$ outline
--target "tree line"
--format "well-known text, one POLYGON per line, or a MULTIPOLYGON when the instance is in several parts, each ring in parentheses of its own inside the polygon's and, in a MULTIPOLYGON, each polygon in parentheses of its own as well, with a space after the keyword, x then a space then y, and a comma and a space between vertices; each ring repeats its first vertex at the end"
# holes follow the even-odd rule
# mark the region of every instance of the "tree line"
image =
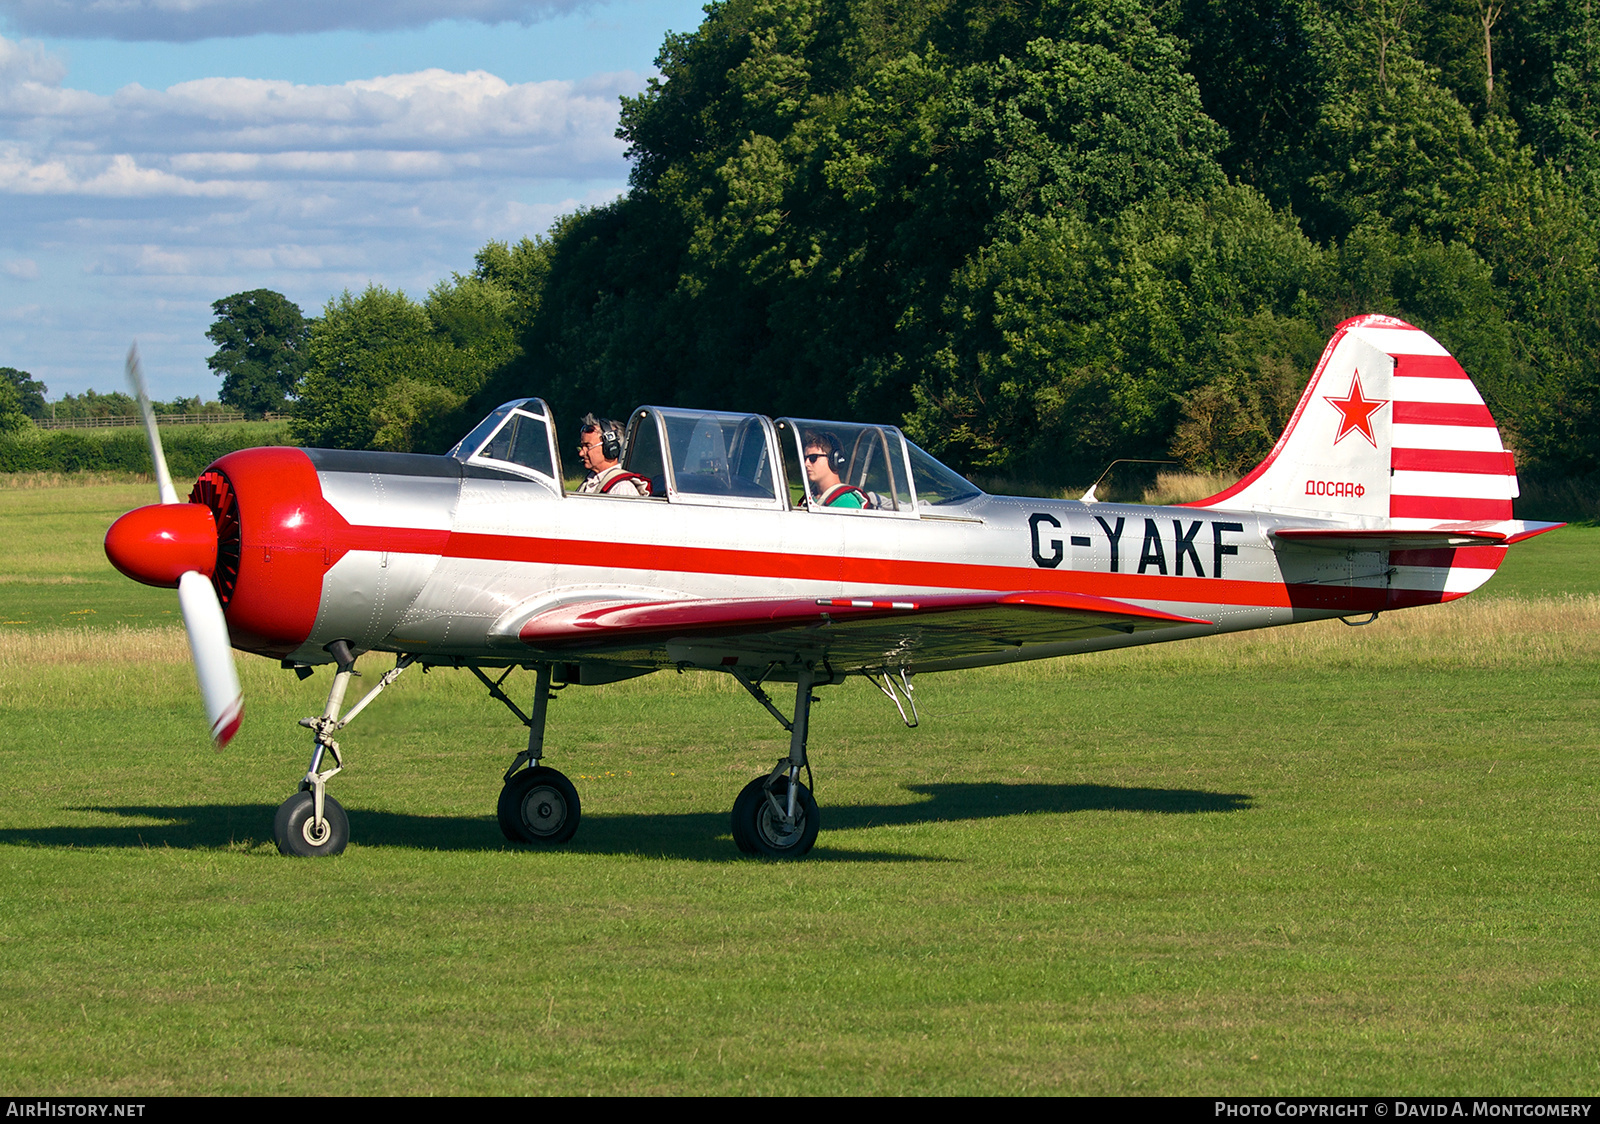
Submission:
POLYGON ((564 217, 541 237, 484 246, 471 273, 442 281, 420 302, 378 287, 332 299, 315 320, 265 290, 217 301, 212 367, 224 376, 221 399, 257 413, 291 401, 296 437, 309 443, 440 451, 499 400, 537 393, 569 419, 587 410, 614 417, 643 402, 902 423, 913 439, 960 469, 1062 482, 1089 479, 1112 457, 1176 456, 1194 469, 1239 471, 1258 461, 1283 427, 1334 323, 1359 312, 1390 312, 1427 329, 1456 354, 1481 387, 1526 471, 1571 477, 1600 472, 1600 224, 1600 12, 1587 0, 723 0, 695 31, 667 38, 650 88, 623 103, 620 130, 633 165, 627 195, 564 217))

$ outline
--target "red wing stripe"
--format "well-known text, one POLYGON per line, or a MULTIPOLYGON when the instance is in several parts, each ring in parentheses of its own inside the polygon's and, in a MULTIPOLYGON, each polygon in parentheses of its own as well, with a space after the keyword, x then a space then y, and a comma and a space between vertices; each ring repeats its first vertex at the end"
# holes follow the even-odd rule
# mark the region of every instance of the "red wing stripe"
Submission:
POLYGON ((1467 374, 1457 361, 1450 355, 1428 355, 1406 354, 1395 356, 1397 365, 1394 373, 1398 376, 1467 379, 1467 374))
POLYGON ((1401 470, 1452 472, 1494 475, 1515 475, 1514 454, 1509 451, 1500 452, 1394 448, 1391 457, 1391 468, 1401 470))
POLYGON ((1393 495, 1390 502, 1390 516, 1435 519, 1441 522, 1450 521, 1499 520, 1510 519, 1512 515, 1512 502, 1508 499, 1472 499, 1449 497, 1415 496, 1393 495))
POLYGON ((1486 405, 1395 401, 1393 405, 1393 421, 1397 423, 1491 427, 1496 424, 1486 405))
MULTIPOLYGON (((530 619, 520 630, 520 639, 529 644, 573 642, 588 643, 612 637, 733 634, 798 627, 813 627, 824 623, 899 617, 892 601, 826 601, 791 599, 744 599, 635 603, 582 603, 555 609, 530 619)), ((1208 625, 1212 622, 1080 594, 1040 591, 997 594, 938 594, 920 600, 918 607, 925 613, 976 611, 1002 606, 1026 607, 1092 618, 1131 619, 1171 624, 1208 625)))

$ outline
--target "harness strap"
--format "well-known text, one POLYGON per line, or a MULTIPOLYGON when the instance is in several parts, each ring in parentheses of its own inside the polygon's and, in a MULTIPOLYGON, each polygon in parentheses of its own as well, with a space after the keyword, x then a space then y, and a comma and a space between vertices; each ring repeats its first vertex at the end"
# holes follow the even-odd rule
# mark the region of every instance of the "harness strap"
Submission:
POLYGON ((624 471, 617 474, 603 484, 598 490, 599 494, 607 494, 619 483, 625 481, 632 481, 643 496, 649 496, 651 492, 650 482, 647 477, 628 471, 624 471))
POLYGON ((861 498, 863 508, 870 508, 872 505, 866 493, 856 486, 842 483, 832 487, 820 496, 818 502, 820 506, 831 506, 836 499, 853 492, 861 498))

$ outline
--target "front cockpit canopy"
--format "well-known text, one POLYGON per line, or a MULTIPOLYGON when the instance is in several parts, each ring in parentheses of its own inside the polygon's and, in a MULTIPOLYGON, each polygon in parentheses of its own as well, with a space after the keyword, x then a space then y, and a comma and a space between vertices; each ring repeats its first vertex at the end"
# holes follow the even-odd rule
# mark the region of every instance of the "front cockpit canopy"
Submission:
POLYGON ((539 398, 525 398, 503 404, 484 419, 447 454, 467 464, 493 468, 535 478, 561 491, 560 459, 556 448, 554 426, 548 406, 539 398))

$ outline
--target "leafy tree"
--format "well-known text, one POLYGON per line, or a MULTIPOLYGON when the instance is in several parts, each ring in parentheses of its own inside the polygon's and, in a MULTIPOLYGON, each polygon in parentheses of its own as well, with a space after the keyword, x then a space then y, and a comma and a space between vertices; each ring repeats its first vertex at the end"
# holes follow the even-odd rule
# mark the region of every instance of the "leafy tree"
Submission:
POLYGON ((235 294, 212 303, 216 320, 205 334, 219 348, 207 361, 209 367, 224 378, 219 399, 253 417, 284 409, 288 399, 294 395, 308 361, 306 346, 310 329, 298 306, 279 293, 262 289, 235 294))
POLYGON ((1220 369, 1186 396, 1170 452, 1194 471, 1242 474, 1262 462, 1289 421, 1324 345, 1324 334, 1317 325, 1303 318, 1277 316, 1268 310, 1243 321, 1236 330, 1220 337, 1220 369))
POLYGON ((40 381, 33 379, 29 373, 10 367, 2 367, 0 371, 0 382, 9 385, 15 393, 17 400, 17 409, 27 417, 37 420, 47 417, 48 407, 44 397, 48 388, 40 381))
POLYGON ((29 427, 29 416, 24 412, 22 399, 12 381, 7 378, 0 378, 0 433, 11 433, 29 427))
MULTIPOLYGON (((511 291, 509 315, 456 277, 449 301, 430 299, 430 322, 460 350, 508 315, 515 343, 493 342, 477 404, 537 392, 563 413, 586 409, 617 416, 642 400, 809 415, 900 418, 918 439, 959 466, 1041 478, 1079 476, 1114 456, 1178 454, 1197 468, 1246 468, 1269 448, 1334 322, 1355 312, 1392 311, 1437 334, 1475 374, 1526 464, 1600 471, 1600 227, 1592 201, 1600 192, 1600 24, 1589 0, 1179 0, 996 0, 918 5, 899 0, 724 0, 695 32, 667 38, 650 89, 624 102, 620 130, 634 164, 628 197, 561 218, 543 239, 485 246, 473 278, 511 291)), ((444 401, 418 384, 397 395, 380 429, 400 435, 444 401)))
POLYGON ((1315 286, 1320 256, 1294 225, 1248 188, 1220 188, 1203 201, 1158 199, 1128 210, 1114 222, 1092 225, 1074 218, 1042 220, 1026 236, 991 248, 964 269, 943 309, 945 345, 934 355, 915 389, 916 405, 905 419, 912 436, 959 467, 1055 479, 1091 477, 1116 456, 1162 455, 1180 419, 1183 399, 1220 371, 1244 368, 1255 356, 1227 352, 1224 341, 1251 317, 1286 316, 1296 321, 1295 339, 1318 329, 1307 320, 1305 289, 1315 286))
POLYGON ((303 379, 290 429, 296 440, 309 445, 439 452, 455 442, 469 420, 467 406, 490 374, 516 352, 514 320, 517 301, 512 291, 481 276, 460 277, 438 284, 420 306, 403 293, 372 285, 357 298, 347 291, 330 303, 312 329, 309 348, 310 366, 303 379))
POLYGON ((713 8, 697 33, 669 38, 658 62, 664 78, 624 105, 621 132, 635 161, 632 194, 610 206, 568 217, 551 231, 539 302, 506 382, 551 398, 557 409, 619 413, 642 400, 731 406, 790 413, 896 417, 913 405, 913 384, 959 325, 942 311, 963 270, 1048 217, 1107 221, 1139 201, 1205 192, 1224 183, 1214 155, 1226 138, 1202 112, 1181 43, 1160 32, 1132 0, 1076 0, 929 8, 874 0, 734 0, 713 8))

